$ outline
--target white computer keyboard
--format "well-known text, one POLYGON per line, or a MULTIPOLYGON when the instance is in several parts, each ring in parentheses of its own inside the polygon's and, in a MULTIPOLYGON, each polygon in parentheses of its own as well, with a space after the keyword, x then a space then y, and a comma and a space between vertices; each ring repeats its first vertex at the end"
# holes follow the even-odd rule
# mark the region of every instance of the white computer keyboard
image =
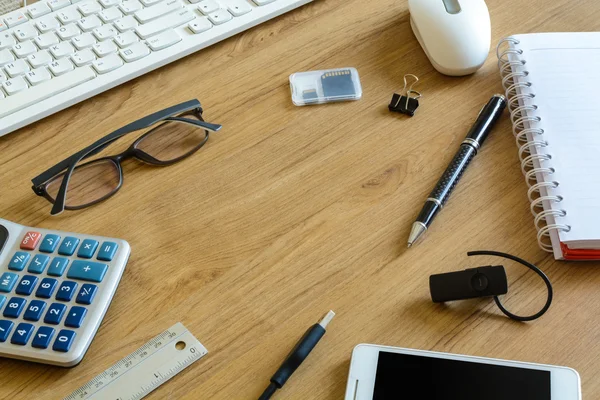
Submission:
POLYGON ((312 1, 307 0, 43 0, 0 17, 0 136, 24 126, 157 68, 229 37, 312 1))

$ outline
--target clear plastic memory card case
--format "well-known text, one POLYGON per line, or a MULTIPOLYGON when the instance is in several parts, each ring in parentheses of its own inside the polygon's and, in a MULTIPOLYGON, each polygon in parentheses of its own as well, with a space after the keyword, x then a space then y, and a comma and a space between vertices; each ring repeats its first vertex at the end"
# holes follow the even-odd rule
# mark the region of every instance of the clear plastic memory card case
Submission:
POLYGON ((355 68, 341 68, 337 69, 323 70, 294 73, 289 77, 293 103, 298 106, 354 100, 359 100, 362 96, 362 89, 358 72, 355 68))

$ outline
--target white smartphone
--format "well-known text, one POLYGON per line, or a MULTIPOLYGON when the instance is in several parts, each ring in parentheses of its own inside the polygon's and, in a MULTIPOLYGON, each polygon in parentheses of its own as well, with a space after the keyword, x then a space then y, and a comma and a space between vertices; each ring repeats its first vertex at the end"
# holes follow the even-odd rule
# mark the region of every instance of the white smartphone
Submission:
POLYGON ((577 372, 571 368, 434 352, 365 344, 360 344, 354 348, 350 368, 345 400, 387 400, 408 399, 431 400, 581 400, 580 378, 577 372))

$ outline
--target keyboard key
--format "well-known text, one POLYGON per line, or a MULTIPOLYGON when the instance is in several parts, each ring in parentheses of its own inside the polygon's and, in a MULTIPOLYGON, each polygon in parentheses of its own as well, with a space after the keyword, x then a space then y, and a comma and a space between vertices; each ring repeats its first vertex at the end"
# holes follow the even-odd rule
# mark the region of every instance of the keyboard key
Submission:
POLYGON ((105 264, 95 262, 79 260, 74 260, 66 276, 70 279, 78 279, 86 281, 95 282, 101 282, 105 275, 109 267, 105 264))
POLYGON ((112 242, 104 242, 100 248, 100 251, 98 252, 97 259, 103 261, 112 261, 113 258, 116 253, 118 246, 116 243, 112 242))
POLYGON ((92 46, 96 43, 96 40, 92 34, 88 32, 87 32, 80 35, 78 36, 73 38, 72 42, 78 50, 82 50, 86 48, 88 48, 92 46))
POLYGON ((143 42, 138 42, 124 49, 120 50, 120 54, 123 59, 127 62, 131 62, 136 61, 150 54, 150 50, 143 42))
POLYGON ((17 297, 11 298, 6 307, 3 314, 7 318, 18 318, 20 315, 26 303, 25 299, 17 297))
POLYGON ((44 301, 36 300, 31 300, 24 314, 23 319, 30 321, 38 321, 41 317, 46 306, 46 304, 44 301))
POLYGON ((56 300, 65 301, 70 301, 74 295, 76 291, 78 285, 76 282, 68 281, 63 281, 56 295, 56 300))
POLYGON ((31 23, 27 23, 22 25, 21 25, 13 31, 14 36, 20 41, 24 41, 35 38, 39 34, 35 27, 31 23))
POLYGON ((27 271, 33 273, 39 274, 43 272, 47 265, 49 261, 50 257, 46 255, 38 254, 36 254, 30 263, 27 271))
POLYGON ((90 15, 99 13, 103 9, 102 7, 98 2, 94 1, 87 1, 78 5, 79 11, 86 17, 90 16, 90 15))
POLYGON ((92 79, 97 77, 89 66, 83 66, 61 76, 39 84, 34 91, 28 90, 5 99, 0 99, 0 119, 17 111, 51 97, 92 79))
POLYGON ((49 253, 53 253, 56 249, 60 240, 60 236, 53 234, 47 234, 43 239, 39 249, 40 252, 49 253))
MULTIPOLYGON (((116 44, 111 40, 106 40, 108 41, 103 41, 99 42, 92 47, 92 48, 98 57, 104 57, 109 55, 118 51, 118 48, 116 44)), ((81 253, 81 249, 80 247, 80 251, 81 253)))
POLYGON ((211 22, 205 17, 199 17, 201 18, 197 18, 188 24, 189 28, 193 33, 197 34, 205 31, 209 29, 213 26, 211 22))
POLYGON ((231 13, 226 10, 222 9, 221 9, 209 14, 208 17, 211 22, 215 25, 219 25, 227 22, 233 19, 233 17, 231 13))
MULTIPOLYGON (((67 58, 62 58, 64 59, 59 59, 49 64, 50 71, 56 76, 59 76, 71 71, 75 68, 72 62, 67 58)), ((65 43, 69 43, 67 42, 62 42, 65 43)))
POLYGON ((81 34, 81 31, 75 23, 71 23, 63 26, 58 29, 57 33, 59 37, 63 40, 68 40, 72 38, 81 34))
POLYGON ((87 312, 86 308, 78 306, 72 306, 67 316, 64 324, 68 327, 77 328, 81 326, 87 312))
POLYGON ((57 325, 59 324, 67 307, 63 304, 57 303, 52 303, 49 308, 46 314, 44 319, 44 323, 48 324, 57 325))
POLYGON ((117 45, 121 48, 123 48, 127 47, 132 44, 138 42, 139 40, 138 36, 132 31, 128 31, 115 36, 114 40, 117 45))
POLYGON ((4 272, 0 277, 0 292, 4 292, 8 293, 11 292, 17 282, 18 276, 17 274, 8 272, 4 272))
MULTIPOLYGON (((97 290, 97 286, 92 284, 84 284, 81 288, 78 295, 76 299, 76 303, 81 304, 88 305, 92 304, 92 302, 96 294, 97 290)), ((0 306, 1 308, 1 303, 0 306)))
POLYGON ((60 330, 54 343, 53 348, 54 351, 64 352, 68 352, 70 349, 76 334, 74 331, 68 330, 62 329, 64 330, 60 330))
POLYGON ((59 21, 64 25, 77 21, 81 18, 82 18, 81 14, 77 11, 76 6, 72 6, 64 9, 58 12, 56 15, 59 21))
POLYGON ((172 30, 168 30, 155 36, 148 40, 148 44, 154 52, 165 48, 175 44, 182 40, 178 33, 172 30))
POLYGON ((5 33, 0 34, 0 50, 8 48, 11 48, 16 44, 16 40, 12 34, 10 33, 5 32, 5 33))
POLYGON ((36 27, 43 33, 50 33, 50 31, 54 31, 60 27, 60 22, 52 15, 48 15, 37 19, 36 22, 36 27))
MULTIPOLYGON (((167 45, 161 48, 167 47, 180 41, 181 39, 176 33, 176 32, 170 29, 187 23, 195 19, 196 15, 190 10, 186 9, 182 9, 182 10, 163 16, 145 24, 139 26, 134 29, 141 38, 146 39, 154 35, 164 31, 170 32, 172 35, 176 35, 177 39, 171 42, 167 45)), ((154 50, 158 50, 157 45, 153 46, 149 46, 154 50)))
POLYGON ((16 328, 12 336, 11 341, 12 344, 21 345, 26 345, 30 338, 34 330, 34 325, 27 323, 19 323, 16 328))
POLYGON ((184 7, 183 3, 179 0, 169 0, 162 2, 138 11, 135 14, 136 19, 141 23, 146 23, 150 21, 166 15, 184 7))
POLYGON ((119 33, 117 29, 113 26, 111 24, 107 24, 93 30, 92 32, 96 38, 100 41, 102 41, 110 39, 115 36, 119 33))
POLYGON ((37 290, 35 296, 40 298, 44 298, 46 299, 51 298, 51 297, 55 290, 58 283, 56 279, 49 278, 45 278, 41 281, 40 285, 37 290))
POLYGON ((79 243, 79 239, 74 237, 65 237, 62 242, 59 248, 58 253, 58 254, 68 256, 72 256, 74 253, 76 248, 79 243))
POLYGON ((252 6, 245 0, 228 0, 227 5, 228 10, 233 16, 238 17, 242 15, 246 14, 252 11, 252 6))
MULTIPOLYGON (((25 76, 30 85, 34 86, 51 79, 52 77, 49 71, 46 67, 40 67, 28 72, 25 76)), ((45 50, 35 53, 38 54, 44 52, 48 52, 45 50)), ((52 60, 51 56, 47 56, 52 60)), ((28 59, 31 64, 31 61, 28 57, 28 59)))
POLYGON ((116 54, 112 54, 97 60, 92 63, 94 69, 100 74, 108 73, 124 65, 124 61, 116 54))
POLYGON ((137 0, 124 0, 119 6, 120 9, 124 14, 129 15, 134 13, 139 10, 143 8, 142 4, 137 0))
POLYGON ((0 320, 0 343, 4 342, 7 340, 10 333, 14 324, 12 321, 4 320, 0 320))
POLYGON ((27 11, 31 18, 37 18, 47 14, 51 12, 51 11, 50 7, 45 3, 47 2, 40 1, 38 2, 33 4, 27 7, 27 11))
POLYGON ((28 61, 34 69, 34 70, 39 67, 48 65, 49 63, 53 61, 53 59, 49 52, 46 50, 42 50, 30 55, 27 59, 28 61))
POLYGON ((90 17, 84 18, 78 21, 77 23, 80 28, 85 32, 89 32, 96 28, 100 27, 102 25, 102 21, 95 15, 91 15, 90 17))
MULTIPOLYGON (((2 86, 7 94, 8 96, 14 95, 28 88, 26 81, 20 76, 10 79, 4 82, 2 82, 2 86)), ((15 64, 12 63, 7 65, 11 66, 15 64)), ((23 60, 16 60, 19 61, 25 61, 23 60)))
POLYGON ((106 23, 109 23, 122 17, 123 15, 120 10, 116 7, 112 7, 104 10, 99 13, 99 17, 106 23))
POLYGON ((207 15, 220 9, 220 5, 214 0, 202 0, 198 5, 198 9, 205 15, 207 15))
POLYGON ((74 63, 78 66, 82 66, 88 64, 89 64, 95 60, 96 58, 93 52, 89 49, 83 49, 83 50, 76 52, 71 58, 74 63))
POLYGON ((59 43, 59 39, 54 32, 48 32, 40 35, 35 38, 35 42, 40 49, 46 49, 50 47, 59 43))
POLYGON ((18 271, 22 271, 29 260, 30 256, 30 253, 17 251, 15 254, 11 259, 11 260, 8 265, 8 269, 18 271))
POLYGON ((30 275, 24 275, 18 285, 16 289, 16 294, 28 296, 32 293, 37 283, 38 279, 37 277, 30 275))
MULTIPOLYGON (((56 60, 57 59, 69 56, 75 53, 75 49, 71 44, 70 42, 65 41, 51 47, 50 51, 56 60)), ((71 63, 71 67, 66 69, 67 71, 73 69, 71 63)))
POLYGON ((27 40, 17 44, 13 47, 13 51, 15 55, 19 58, 24 58, 38 51, 38 49, 33 43, 31 40, 27 40))
POLYGON ((125 17, 120 19, 119 19, 114 22, 115 27, 122 33, 134 28, 139 25, 133 16, 134 15, 129 15, 125 17))
POLYGON ((38 328, 38 329, 33 339, 32 344, 33 347, 42 349, 46 349, 49 345, 53 336, 55 331, 52 327, 42 326, 38 328))
POLYGON ((48 3, 48 4, 52 10, 52 11, 56 11, 65 7, 69 6, 72 3, 68 0, 50 0, 48 3))
POLYGON ((10 29, 11 28, 18 25, 19 25, 28 21, 28 18, 20 11, 15 11, 4 15, 4 20, 10 29))
POLYGON ((11 62, 15 61, 15 57, 11 51, 7 48, 8 49, 0 50, 0 66, 4 65, 11 62))
MULTIPOLYGON (((40 232, 33 232, 31 231, 26 233, 20 244, 20 248, 24 250, 34 250, 36 247, 42 236, 40 232)), ((7 69, 7 71, 10 76, 10 73, 7 69)))

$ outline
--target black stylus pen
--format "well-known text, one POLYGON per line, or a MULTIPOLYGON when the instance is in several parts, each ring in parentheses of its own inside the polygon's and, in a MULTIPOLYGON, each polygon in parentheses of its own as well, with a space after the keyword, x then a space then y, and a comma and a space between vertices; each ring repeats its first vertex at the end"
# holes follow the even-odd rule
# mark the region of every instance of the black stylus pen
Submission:
POLYGON ((427 199, 421 211, 412 227, 408 241, 408 247, 410 247, 424 234, 437 214, 443 207, 458 182, 471 161, 478 152, 504 110, 507 104, 505 96, 496 93, 490 100, 481 110, 474 124, 471 128, 466 138, 462 143, 458 151, 431 193, 427 199))

